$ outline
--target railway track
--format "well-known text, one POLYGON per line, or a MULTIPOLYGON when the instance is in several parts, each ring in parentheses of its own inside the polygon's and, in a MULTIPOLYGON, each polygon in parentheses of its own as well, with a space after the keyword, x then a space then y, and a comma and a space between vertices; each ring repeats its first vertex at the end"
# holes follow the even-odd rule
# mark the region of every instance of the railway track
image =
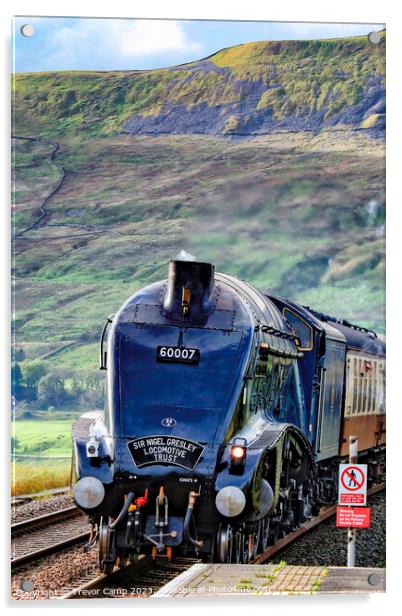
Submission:
POLYGON ((13 569, 42 557, 55 553, 63 549, 85 541, 89 536, 89 527, 85 516, 75 506, 53 512, 14 524, 11 528, 12 546, 12 556, 11 565, 13 569))
MULTIPOLYGON (((78 587, 65 594, 62 598, 66 599, 85 598, 132 598, 136 596, 150 596, 160 588, 196 563, 201 561, 193 559, 177 558, 172 563, 158 561, 154 564, 150 558, 141 557, 137 563, 124 569, 118 569, 110 576, 100 575, 93 579, 86 581, 78 587)), ((336 505, 323 508, 319 515, 299 527, 293 532, 287 535, 254 559, 249 563, 257 565, 263 563, 308 532, 336 514, 336 505)), ((369 497, 385 489, 385 482, 372 487, 367 493, 369 497)))
POLYGON ((11 497, 11 507, 17 507, 19 506, 35 500, 36 499, 46 497, 58 496, 66 494, 70 492, 70 486, 65 486, 67 487, 44 490, 40 492, 31 494, 24 494, 16 496, 11 497))
POLYGON ((91 580, 87 581, 63 595, 60 599, 97 598, 130 598, 149 597, 170 581, 197 563, 201 563, 200 559, 179 557, 170 562, 160 557, 154 562, 151 557, 141 556, 137 562, 126 567, 117 569, 109 576, 102 574, 91 580))
MULTIPOLYGON (((63 592, 57 595, 58 599, 93 598, 124 598, 149 597, 166 584, 201 560, 193 558, 177 557, 171 562, 159 557, 155 562, 149 557, 141 555, 138 562, 117 569, 109 576, 89 572, 63 587, 63 592)), ((88 526, 85 519, 75 507, 68 508, 16 524, 12 526, 13 552, 12 568, 17 571, 19 566, 28 565, 51 554, 62 553, 66 548, 85 542, 89 535, 88 526), (59 541, 55 541, 59 535, 59 541)), ((250 564, 262 564, 307 533, 336 514, 336 505, 323 508, 320 514, 290 533, 255 558, 250 564)), ((385 482, 368 489, 368 497, 385 489, 385 482)))

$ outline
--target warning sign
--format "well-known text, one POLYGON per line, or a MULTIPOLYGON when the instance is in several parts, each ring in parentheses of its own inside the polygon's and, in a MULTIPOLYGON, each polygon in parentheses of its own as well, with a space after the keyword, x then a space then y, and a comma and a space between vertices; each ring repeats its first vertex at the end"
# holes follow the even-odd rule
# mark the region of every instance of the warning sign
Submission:
POLYGON ((336 525, 337 527, 360 528, 370 528, 370 508, 363 507, 361 508, 345 507, 341 507, 337 506, 336 525))
POLYGON ((367 481, 367 464, 339 464, 339 492, 338 505, 359 505, 364 506, 366 503, 367 481))

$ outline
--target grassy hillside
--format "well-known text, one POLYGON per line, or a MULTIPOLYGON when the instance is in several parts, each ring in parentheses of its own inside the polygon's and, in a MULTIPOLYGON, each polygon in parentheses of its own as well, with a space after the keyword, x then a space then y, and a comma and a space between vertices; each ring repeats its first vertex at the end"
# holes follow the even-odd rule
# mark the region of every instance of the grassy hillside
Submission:
POLYGON ((59 143, 56 159, 51 160, 51 142, 13 139, 13 193, 15 306, 15 343, 21 368, 34 359, 44 360, 58 370, 67 383, 97 371, 98 337, 105 318, 118 309, 122 302, 139 288, 166 275, 167 261, 184 249, 198 259, 215 262, 218 270, 238 275, 259 287, 383 332, 384 324, 384 142, 373 135, 373 107, 382 116, 383 46, 372 48, 363 37, 343 40, 248 44, 222 51, 203 61, 168 70, 119 73, 64 73, 17 75, 15 81, 14 134, 21 136, 37 135, 59 143), (235 139, 221 136, 259 127, 263 132, 290 127, 295 118, 313 120, 320 117, 321 132, 296 131, 235 139), (122 134, 124 130, 141 131, 158 124, 165 132, 181 111, 183 134, 146 135, 122 134), (59 191, 47 202, 45 216, 35 225, 43 200, 60 180, 62 166, 66 174, 59 191), (331 124, 349 118, 353 129, 370 110, 365 120, 368 130, 335 129, 331 124), (192 134, 198 131, 207 132, 210 125, 219 136, 192 134), (251 104, 256 113, 247 113, 251 104))
POLYGON ((172 68, 146 71, 37 73, 16 75, 14 83, 15 101, 15 123, 19 130, 50 135, 83 134, 93 136, 118 133, 123 130, 132 133, 153 133, 261 134, 278 130, 316 130, 333 125, 359 127, 367 129, 383 128, 385 104, 385 34, 378 46, 371 45, 366 36, 342 39, 248 43, 222 50, 206 59, 172 68))
MULTIPOLYGON (((165 277, 167 261, 184 249, 200 259, 215 261, 218 269, 241 276, 254 284, 377 329, 383 329, 383 232, 384 208, 383 147, 380 141, 354 135, 324 134, 315 137, 299 134, 265 137, 236 143, 209 137, 121 137, 84 141, 62 141, 60 155, 67 172, 65 183, 48 205, 48 213, 42 224, 15 240, 15 319, 17 344, 24 349, 26 359, 42 358, 55 351, 47 360, 66 372, 97 367, 97 338, 105 316, 116 311, 125 298, 145 284, 165 277)), ((42 188, 36 177, 30 177, 34 159, 51 185, 51 163, 43 158, 43 146, 16 140, 16 232, 24 231, 18 213, 23 212, 24 225, 36 216, 42 188)))

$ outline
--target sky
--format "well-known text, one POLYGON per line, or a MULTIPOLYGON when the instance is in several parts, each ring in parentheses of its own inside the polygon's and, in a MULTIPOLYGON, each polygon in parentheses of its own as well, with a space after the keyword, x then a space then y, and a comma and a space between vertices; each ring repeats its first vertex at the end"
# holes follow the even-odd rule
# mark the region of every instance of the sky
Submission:
POLYGON ((285 22, 188 21, 172 20, 157 20, 41 17, 16 17, 14 21, 13 48, 13 71, 18 72, 69 70, 137 70, 167 67, 203 58, 225 47, 252 41, 331 38, 366 34, 383 28, 383 24, 328 24, 285 22), (20 27, 28 23, 34 27, 34 34, 28 38, 21 34, 20 27))

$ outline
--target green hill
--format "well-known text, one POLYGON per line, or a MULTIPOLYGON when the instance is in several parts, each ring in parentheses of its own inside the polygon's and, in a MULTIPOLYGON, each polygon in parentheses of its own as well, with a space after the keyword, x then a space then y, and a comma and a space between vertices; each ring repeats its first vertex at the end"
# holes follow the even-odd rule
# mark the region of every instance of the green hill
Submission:
POLYGON ((93 136, 117 133, 123 131, 136 134, 182 133, 235 134, 262 134, 280 130, 317 130, 334 126, 372 128, 365 123, 368 117, 380 115, 376 122, 377 129, 384 128, 385 90, 385 33, 379 45, 372 45, 366 36, 325 40, 260 42, 245 44, 223 50, 203 60, 167 69, 117 72, 75 72, 20 74, 15 77, 15 122, 18 129, 50 135, 80 133, 93 136))
MULTIPOLYGON (((367 119, 367 129, 353 130, 356 125, 326 125, 322 119, 320 133, 297 130, 238 139, 223 137, 218 126, 216 135, 194 134, 198 107, 218 118, 216 106, 222 105, 220 118, 225 118, 225 105, 236 104, 234 83, 227 80, 227 90, 220 95, 215 80, 226 68, 237 82, 261 83, 274 62, 287 95, 269 113, 283 120, 292 87, 296 89, 304 65, 320 67, 320 88, 338 64, 339 49, 346 50, 342 71, 365 76, 368 70, 367 54, 379 54, 369 71, 381 82, 381 54, 367 45, 364 38, 336 41, 247 44, 217 53, 207 60, 174 69, 136 73, 64 73, 16 75, 14 130, 15 136, 40 136, 40 141, 13 139, 13 192, 15 305, 14 318, 16 355, 22 368, 36 358, 59 370, 68 388, 74 380, 97 372, 98 338, 104 319, 141 286, 165 277, 167 261, 185 250, 201 260, 213 261, 219 270, 238 275, 260 287, 369 327, 383 331, 384 239, 384 144, 367 119), (139 116, 162 120, 167 105, 175 105, 176 96, 186 108, 187 134, 141 135, 134 131, 139 116), (195 93, 199 70, 212 63, 217 69, 207 70, 195 93), (46 203, 40 221, 41 205, 66 173, 59 188, 46 203), (186 82, 190 93, 184 101, 186 82), (127 134, 129 121, 133 134, 127 134), (174 81, 182 87, 171 88, 174 81)), ((257 99, 254 88, 249 89, 254 108, 270 109, 268 95, 257 99)), ((231 120, 229 134, 245 123, 247 113, 231 120)), ((300 93, 298 105, 308 96, 300 93)), ((301 108, 291 113, 300 118, 301 108)), ((304 88, 312 87, 306 77, 304 88)))

